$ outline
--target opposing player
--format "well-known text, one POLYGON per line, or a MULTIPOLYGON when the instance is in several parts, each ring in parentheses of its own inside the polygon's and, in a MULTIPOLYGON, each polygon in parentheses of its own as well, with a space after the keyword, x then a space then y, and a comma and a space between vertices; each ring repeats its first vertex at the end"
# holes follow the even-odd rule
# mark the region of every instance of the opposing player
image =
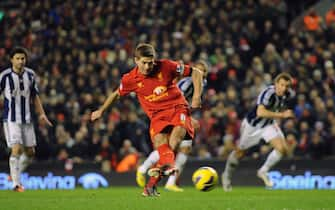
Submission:
POLYGON ((266 187, 271 187, 274 185, 268 177, 267 173, 275 164, 281 160, 282 156, 287 153, 287 145, 283 134, 275 119, 293 118, 294 116, 293 111, 288 107, 293 96, 293 92, 290 88, 292 81, 292 77, 286 73, 281 73, 274 79, 274 85, 269 86, 260 93, 258 97, 256 106, 251 110, 243 121, 241 127, 240 143, 235 150, 231 152, 227 160, 225 169, 222 175, 222 179, 223 189, 226 191, 232 191, 231 181, 233 172, 238 165, 240 159, 244 156, 247 149, 259 143, 261 139, 263 139, 272 145, 274 149, 269 155, 261 168, 257 172, 257 176, 262 179, 266 187))
MULTIPOLYGON (((165 188, 170 191, 177 192, 183 192, 183 189, 176 185, 176 181, 178 177, 181 173, 187 160, 188 156, 191 151, 192 147, 192 139, 185 139, 179 144, 178 152, 176 156, 175 165, 179 173, 170 175, 166 183, 165 188)), ((156 164, 159 158, 158 152, 155 150, 150 153, 150 154, 140 167, 139 165, 136 175, 136 182, 140 187, 144 187, 146 183, 146 174, 147 170, 156 164)), ((181 90, 185 98, 190 102, 191 102, 194 89, 193 83, 192 81, 192 77, 188 76, 189 77, 184 77, 180 79, 177 83, 178 88, 181 90)), ((203 87, 206 82, 206 78, 207 74, 208 66, 204 61, 198 61, 194 66, 199 68, 199 69, 204 71, 203 74, 203 87)), ((196 130, 199 126, 198 121, 192 117, 192 125, 196 130)))
POLYGON ((13 190, 17 192, 23 192, 24 188, 20 182, 20 175, 26 168, 33 159, 35 152, 36 140, 32 120, 32 116, 30 107, 30 103, 33 102, 39 118, 39 120, 44 121, 47 125, 52 126, 46 115, 39 97, 35 73, 32 69, 25 67, 28 57, 28 53, 26 49, 21 47, 15 47, 10 54, 11 67, 0 73, 0 91, 4 96, 4 104, 3 123, 7 146, 12 149, 9 160, 10 174, 10 178, 13 183, 13 190))
POLYGON ((174 152, 179 144, 186 136, 191 139, 194 137, 194 129, 191 122, 190 110, 186 101, 181 92, 176 85, 174 81, 178 76, 187 76, 192 75, 194 87, 194 93, 192 99, 192 108, 200 108, 202 88, 202 80, 203 74, 200 69, 169 60, 155 60, 155 51, 152 45, 148 44, 140 44, 136 47, 134 55, 136 66, 128 73, 123 76, 119 88, 112 93, 105 101, 102 106, 91 114, 91 120, 93 121, 101 117, 108 107, 121 96, 127 95, 131 92, 135 93, 142 108, 150 120, 150 134, 154 148, 160 157, 154 170, 147 171, 150 178, 143 191, 142 196, 159 196, 156 185, 163 175, 170 175, 178 170, 175 167, 175 159, 174 152))

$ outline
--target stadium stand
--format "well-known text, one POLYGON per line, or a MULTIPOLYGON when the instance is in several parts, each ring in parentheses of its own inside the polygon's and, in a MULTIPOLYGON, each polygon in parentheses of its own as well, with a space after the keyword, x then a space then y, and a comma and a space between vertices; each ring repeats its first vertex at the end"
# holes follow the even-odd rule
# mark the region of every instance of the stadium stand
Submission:
MULTIPOLYGON (((318 1, 249 0, 241 1, 201 0, 193 1, 173 0, 175 1, 125 0, 111 1, 75 0, 57 1, 47 0, 43 1, 2 1, 0 9, 5 14, 0 21, 0 65, 3 69, 8 66, 8 52, 14 45, 22 45, 30 50, 31 54, 29 65, 40 75, 39 86, 46 110, 55 127, 51 128, 38 127, 38 137, 37 158, 41 160, 66 161, 70 157, 76 162, 88 161, 109 161, 114 169, 120 156, 119 152, 124 140, 128 139, 137 155, 147 155, 151 149, 146 119, 132 97, 122 99, 118 105, 113 107, 105 118, 93 124, 89 120, 89 113, 103 101, 103 96, 118 86, 120 77, 133 66, 132 51, 135 45, 140 42, 149 42, 154 45, 162 58, 182 59, 185 63, 201 58, 207 60, 211 67, 203 101, 203 111, 201 115, 201 130, 195 140, 193 151, 194 158, 204 159, 213 157, 225 159, 228 150, 238 141, 240 121, 252 104, 257 93, 279 72, 289 72, 295 77, 294 88, 297 96, 295 111, 298 119, 281 121, 285 133, 290 136, 289 143, 292 151, 291 158, 310 158, 319 159, 334 156, 335 126, 335 72, 334 68, 335 56, 335 23, 323 24, 315 30, 297 29, 289 24, 298 16, 318 1)), ((267 145, 262 145, 250 151, 249 158, 263 158, 269 150, 267 145)), ((0 160, 7 160, 6 153, 0 152, 0 160)), ((1 152, 5 150, 5 141, 0 141, 1 152)), ((320 14, 320 18, 325 21, 324 14, 320 14)))

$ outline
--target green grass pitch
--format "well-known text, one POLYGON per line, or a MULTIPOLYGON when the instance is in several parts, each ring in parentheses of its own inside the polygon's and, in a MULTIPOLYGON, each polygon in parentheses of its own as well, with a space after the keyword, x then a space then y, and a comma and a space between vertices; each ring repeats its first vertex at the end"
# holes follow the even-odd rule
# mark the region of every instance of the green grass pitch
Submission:
POLYGON ((28 190, 23 193, 17 193, 10 191, 0 191, 0 210, 7 210, 103 210, 107 209, 114 210, 146 210, 144 209, 157 210, 163 209, 170 210, 262 210, 330 210, 335 209, 335 192, 330 190, 267 190, 263 188, 249 187, 235 187, 232 192, 226 193, 219 187, 210 192, 200 192, 191 187, 187 187, 183 193, 176 193, 164 191, 162 186, 158 188, 161 193, 161 197, 153 197, 145 198, 141 196, 142 189, 135 187, 111 187, 106 189, 90 190, 79 189, 73 190, 50 190, 40 191, 28 190))

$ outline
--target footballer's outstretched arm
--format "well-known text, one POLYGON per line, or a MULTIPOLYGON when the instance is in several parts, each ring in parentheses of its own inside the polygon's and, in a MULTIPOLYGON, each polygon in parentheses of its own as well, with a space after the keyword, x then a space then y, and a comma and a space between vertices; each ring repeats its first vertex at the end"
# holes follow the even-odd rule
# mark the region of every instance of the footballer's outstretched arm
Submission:
POLYGON ((201 106, 201 98, 203 87, 202 88, 204 70, 200 68, 207 68, 201 65, 194 65, 196 66, 192 67, 192 80, 194 88, 194 90, 192 98, 192 102, 191 107, 194 108, 200 108, 201 106))
POLYGON ((120 96, 119 91, 117 88, 116 90, 109 95, 109 97, 108 97, 100 108, 93 112, 92 111, 91 117, 91 121, 93 121, 100 118, 104 112, 115 100, 119 99, 120 96))
POLYGON ((269 118, 294 118, 294 114, 292 110, 288 109, 284 111, 280 112, 274 112, 267 109, 266 108, 264 105, 260 104, 261 105, 258 105, 256 114, 257 114, 258 117, 269 118))

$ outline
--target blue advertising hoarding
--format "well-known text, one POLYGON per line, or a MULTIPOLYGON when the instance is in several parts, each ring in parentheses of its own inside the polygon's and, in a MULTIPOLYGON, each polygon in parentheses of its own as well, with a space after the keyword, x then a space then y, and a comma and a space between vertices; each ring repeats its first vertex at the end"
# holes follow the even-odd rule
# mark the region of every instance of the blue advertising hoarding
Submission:
MULTIPOLYGON (((107 179, 102 175, 98 173, 92 172, 85 173, 77 177, 73 175, 65 175, 63 176, 59 175, 55 175, 51 172, 47 172, 47 175, 29 175, 29 173, 25 173, 21 174, 21 182, 25 189, 39 190, 52 189, 58 189, 69 190, 74 189, 77 187, 81 187, 85 189, 95 189, 101 187, 108 187, 109 183, 107 179)), ((9 177, 7 173, 0 173, 0 190, 10 190, 13 186, 12 181, 7 177, 9 177)))
POLYGON ((299 189, 303 190, 308 189, 335 189, 335 176, 322 176, 318 174, 314 174, 310 171, 306 171, 302 174, 294 175, 284 174, 279 171, 272 171, 270 172, 269 173, 269 177, 274 184, 273 189, 299 189))
MULTIPOLYGON (((101 165, 98 163, 90 163, 74 164, 73 169, 69 171, 65 168, 64 163, 36 162, 28 168, 28 172, 21 175, 22 183, 26 189, 73 189, 77 187, 89 189, 101 188, 115 186, 137 186, 135 181, 136 175, 135 171, 124 173, 117 173, 113 171, 105 173, 101 171, 101 165)), ((302 189, 316 189, 321 190, 328 189, 335 190, 335 173, 334 160, 282 160, 269 174, 270 178, 274 183, 273 190, 293 189, 297 190, 302 189)), ((262 181, 256 175, 257 170, 263 161, 249 160, 243 160, 235 172, 232 180, 235 186, 264 186, 262 181)), ((225 161, 217 160, 208 160, 202 161, 196 160, 192 160, 187 162, 186 166, 180 178, 180 182, 182 186, 189 186, 193 185, 191 178, 194 171, 200 167, 205 166, 214 167, 220 176, 225 166, 225 161)), ((8 180, 8 163, 0 163, 0 190, 8 190, 12 188, 12 182, 8 180)), ((164 179, 161 184, 165 183, 164 179)))

